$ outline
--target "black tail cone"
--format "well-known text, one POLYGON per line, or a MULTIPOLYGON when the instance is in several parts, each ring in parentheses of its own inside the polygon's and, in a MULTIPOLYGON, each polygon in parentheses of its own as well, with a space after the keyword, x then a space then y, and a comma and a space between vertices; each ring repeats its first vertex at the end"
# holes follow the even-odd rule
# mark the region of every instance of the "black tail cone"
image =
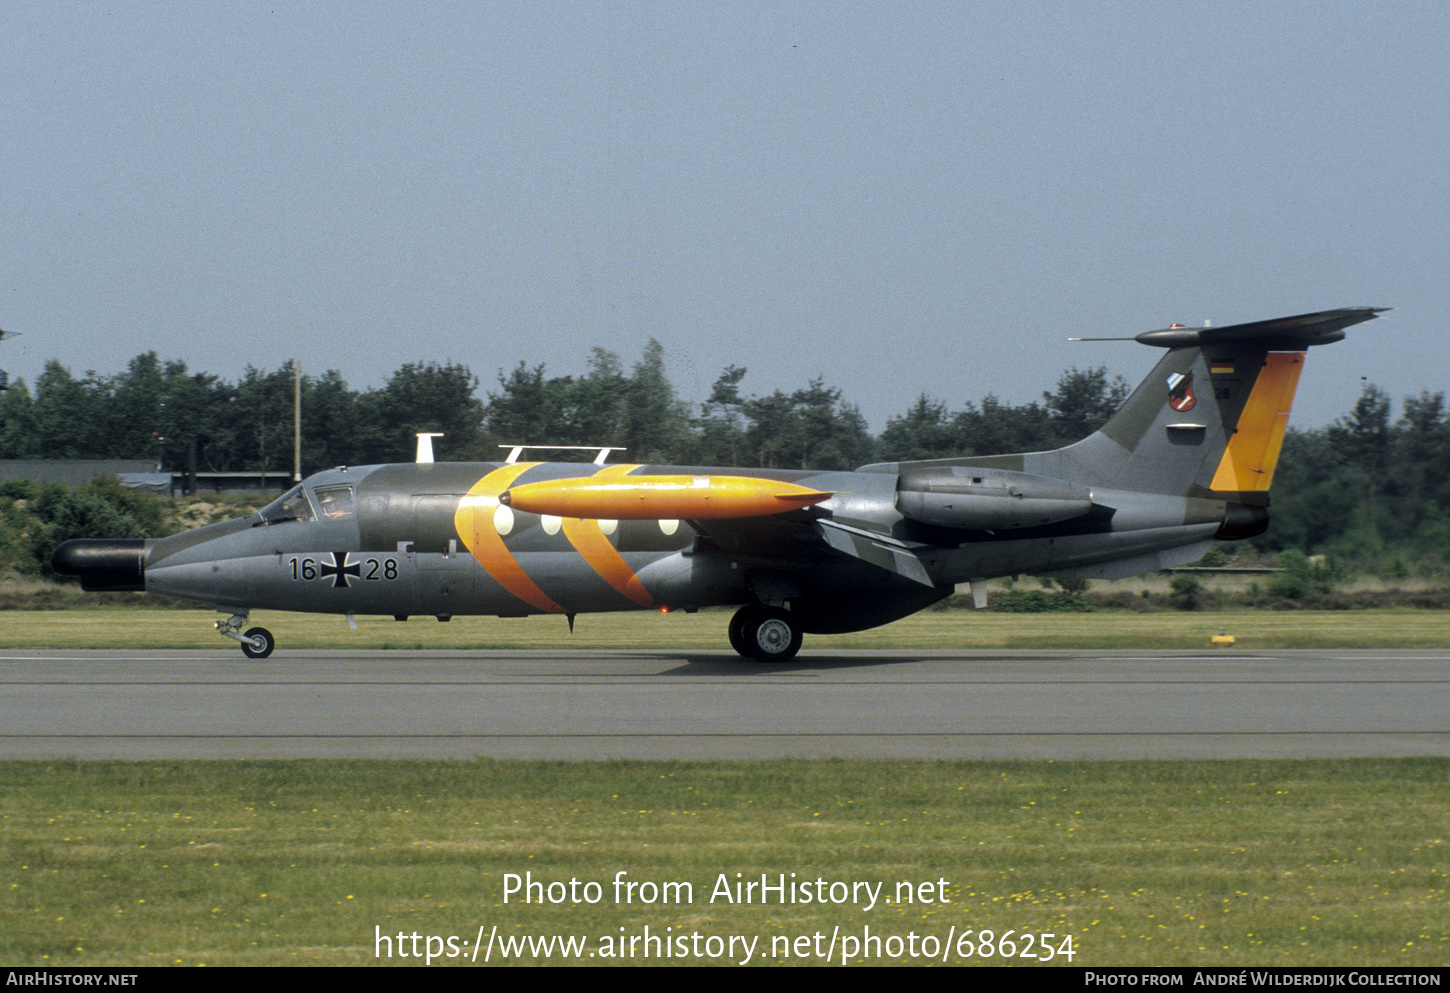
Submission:
POLYGON ((146 539, 75 539, 63 543, 56 548, 51 557, 51 569, 61 574, 79 577, 84 591, 144 591, 144 558, 146 539))

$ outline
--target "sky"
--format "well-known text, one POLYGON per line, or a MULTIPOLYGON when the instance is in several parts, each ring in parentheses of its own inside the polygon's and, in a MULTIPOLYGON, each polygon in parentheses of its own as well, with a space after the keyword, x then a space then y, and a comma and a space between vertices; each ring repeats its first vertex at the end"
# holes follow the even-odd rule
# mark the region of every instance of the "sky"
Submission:
POLYGON ((817 376, 856 403, 875 433, 924 394, 956 410, 991 393, 1013 405, 1041 399, 1067 368, 1102 366, 1136 384, 1159 354, 1134 343, 1067 343, 1069 336, 1129 335, 1178 323, 1220 325, 1348 306, 1397 308, 1309 357, 1292 425, 1318 428, 1347 413, 1367 382, 1400 397, 1450 387, 1450 352, 1441 326, 1450 310, 1450 7, 1434 2, 978 3, 76 3, 0 1, 0 327, 21 336, 0 342, 0 367, 32 384, 48 360, 109 375, 146 350, 231 380, 296 359, 308 375, 335 368, 355 390, 378 387, 405 362, 461 362, 489 386, 521 361, 555 375, 582 374, 594 346, 634 363, 654 337, 680 397, 698 404, 727 365, 747 366, 744 394, 800 389, 817 376))

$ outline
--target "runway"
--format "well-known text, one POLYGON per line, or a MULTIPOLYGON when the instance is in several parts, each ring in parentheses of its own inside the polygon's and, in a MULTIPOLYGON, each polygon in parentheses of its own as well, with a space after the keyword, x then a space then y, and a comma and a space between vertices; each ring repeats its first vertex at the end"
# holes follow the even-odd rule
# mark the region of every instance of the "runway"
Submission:
POLYGON ((430 758, 651 759, 855 758, 874 759, 1104 759, 1329 758, 1450 755, 1450 654, 1446 652, 1300 651, 1241 653, 1030 651, 805 652, 789 664, 769 667, 743 662, 730 653, 654 651, 282 652, 260 663, 222 649, 195 652, 7 651, 0 655, 0 759, 430 758))

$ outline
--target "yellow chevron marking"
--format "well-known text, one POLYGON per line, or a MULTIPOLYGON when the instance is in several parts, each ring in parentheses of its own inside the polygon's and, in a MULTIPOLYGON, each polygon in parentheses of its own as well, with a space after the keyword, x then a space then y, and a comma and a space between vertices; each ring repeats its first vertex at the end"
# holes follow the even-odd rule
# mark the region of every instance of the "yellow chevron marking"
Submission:
POLYGON ((1212 481, 1211 489, 1217 491, 1266 491, 1270 488, 1280 453, 1292 403, 1306 353, 1271 352, 1267 355, 1212 481))
POLYGON ((524 571, 507 547, 494 522, 495 513, 500 507, 498 496, 524 472, 540 463, 509 463, 489 473, 472 486, 455 513, 455 526, 466 547, 485 570, 518 599, 541 611, 555 613, 568 612, 544 593, 524 571))
MULTIPOLYGON (((642 606, 651 607, 656 605, 652 597, 603 531, 600 522, 592 519, 563 518, 563 531, 575 549, 594 570, 617 591, 642 606)), ((593 478, 623 476, 640 467, 639 465, 618 464, 605 466, 593 478)))

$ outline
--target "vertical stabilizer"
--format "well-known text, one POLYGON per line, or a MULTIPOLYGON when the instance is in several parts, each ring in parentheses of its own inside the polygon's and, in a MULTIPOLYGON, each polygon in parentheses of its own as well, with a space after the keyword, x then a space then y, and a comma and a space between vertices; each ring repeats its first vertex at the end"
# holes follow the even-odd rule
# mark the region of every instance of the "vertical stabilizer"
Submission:
POLYGON ((1384 308, 1349 308, 1239 325, 1196 329, 1177 327, 1136 335, 1135 340, 1167 351, 1106 425, 1088 437, 1064 448, 1043 452, 882 463, 862 468, 873 471, 899 472, 926 467, 972 466, 1030 473, 1092 487, 1265 506, 1283 442, 1291 406, 1308 348, 1341 340, 1347 327, 1372 319, 1384 308))
POLYGON ((1024 471, 1043 473, 1119 489, 1176 496, 1197 497, 1265 505, 1282 446, 1294 395, 1309 347, 1343 339, 1343 328, 1374 318, 1377 308, 1356 308, 1219 328, 1191 329, 1175 328, 1138 335, 1137 341, 1169 350, 1109 422, 1087 439, 1057 451, 1024 456, 1024 471))

